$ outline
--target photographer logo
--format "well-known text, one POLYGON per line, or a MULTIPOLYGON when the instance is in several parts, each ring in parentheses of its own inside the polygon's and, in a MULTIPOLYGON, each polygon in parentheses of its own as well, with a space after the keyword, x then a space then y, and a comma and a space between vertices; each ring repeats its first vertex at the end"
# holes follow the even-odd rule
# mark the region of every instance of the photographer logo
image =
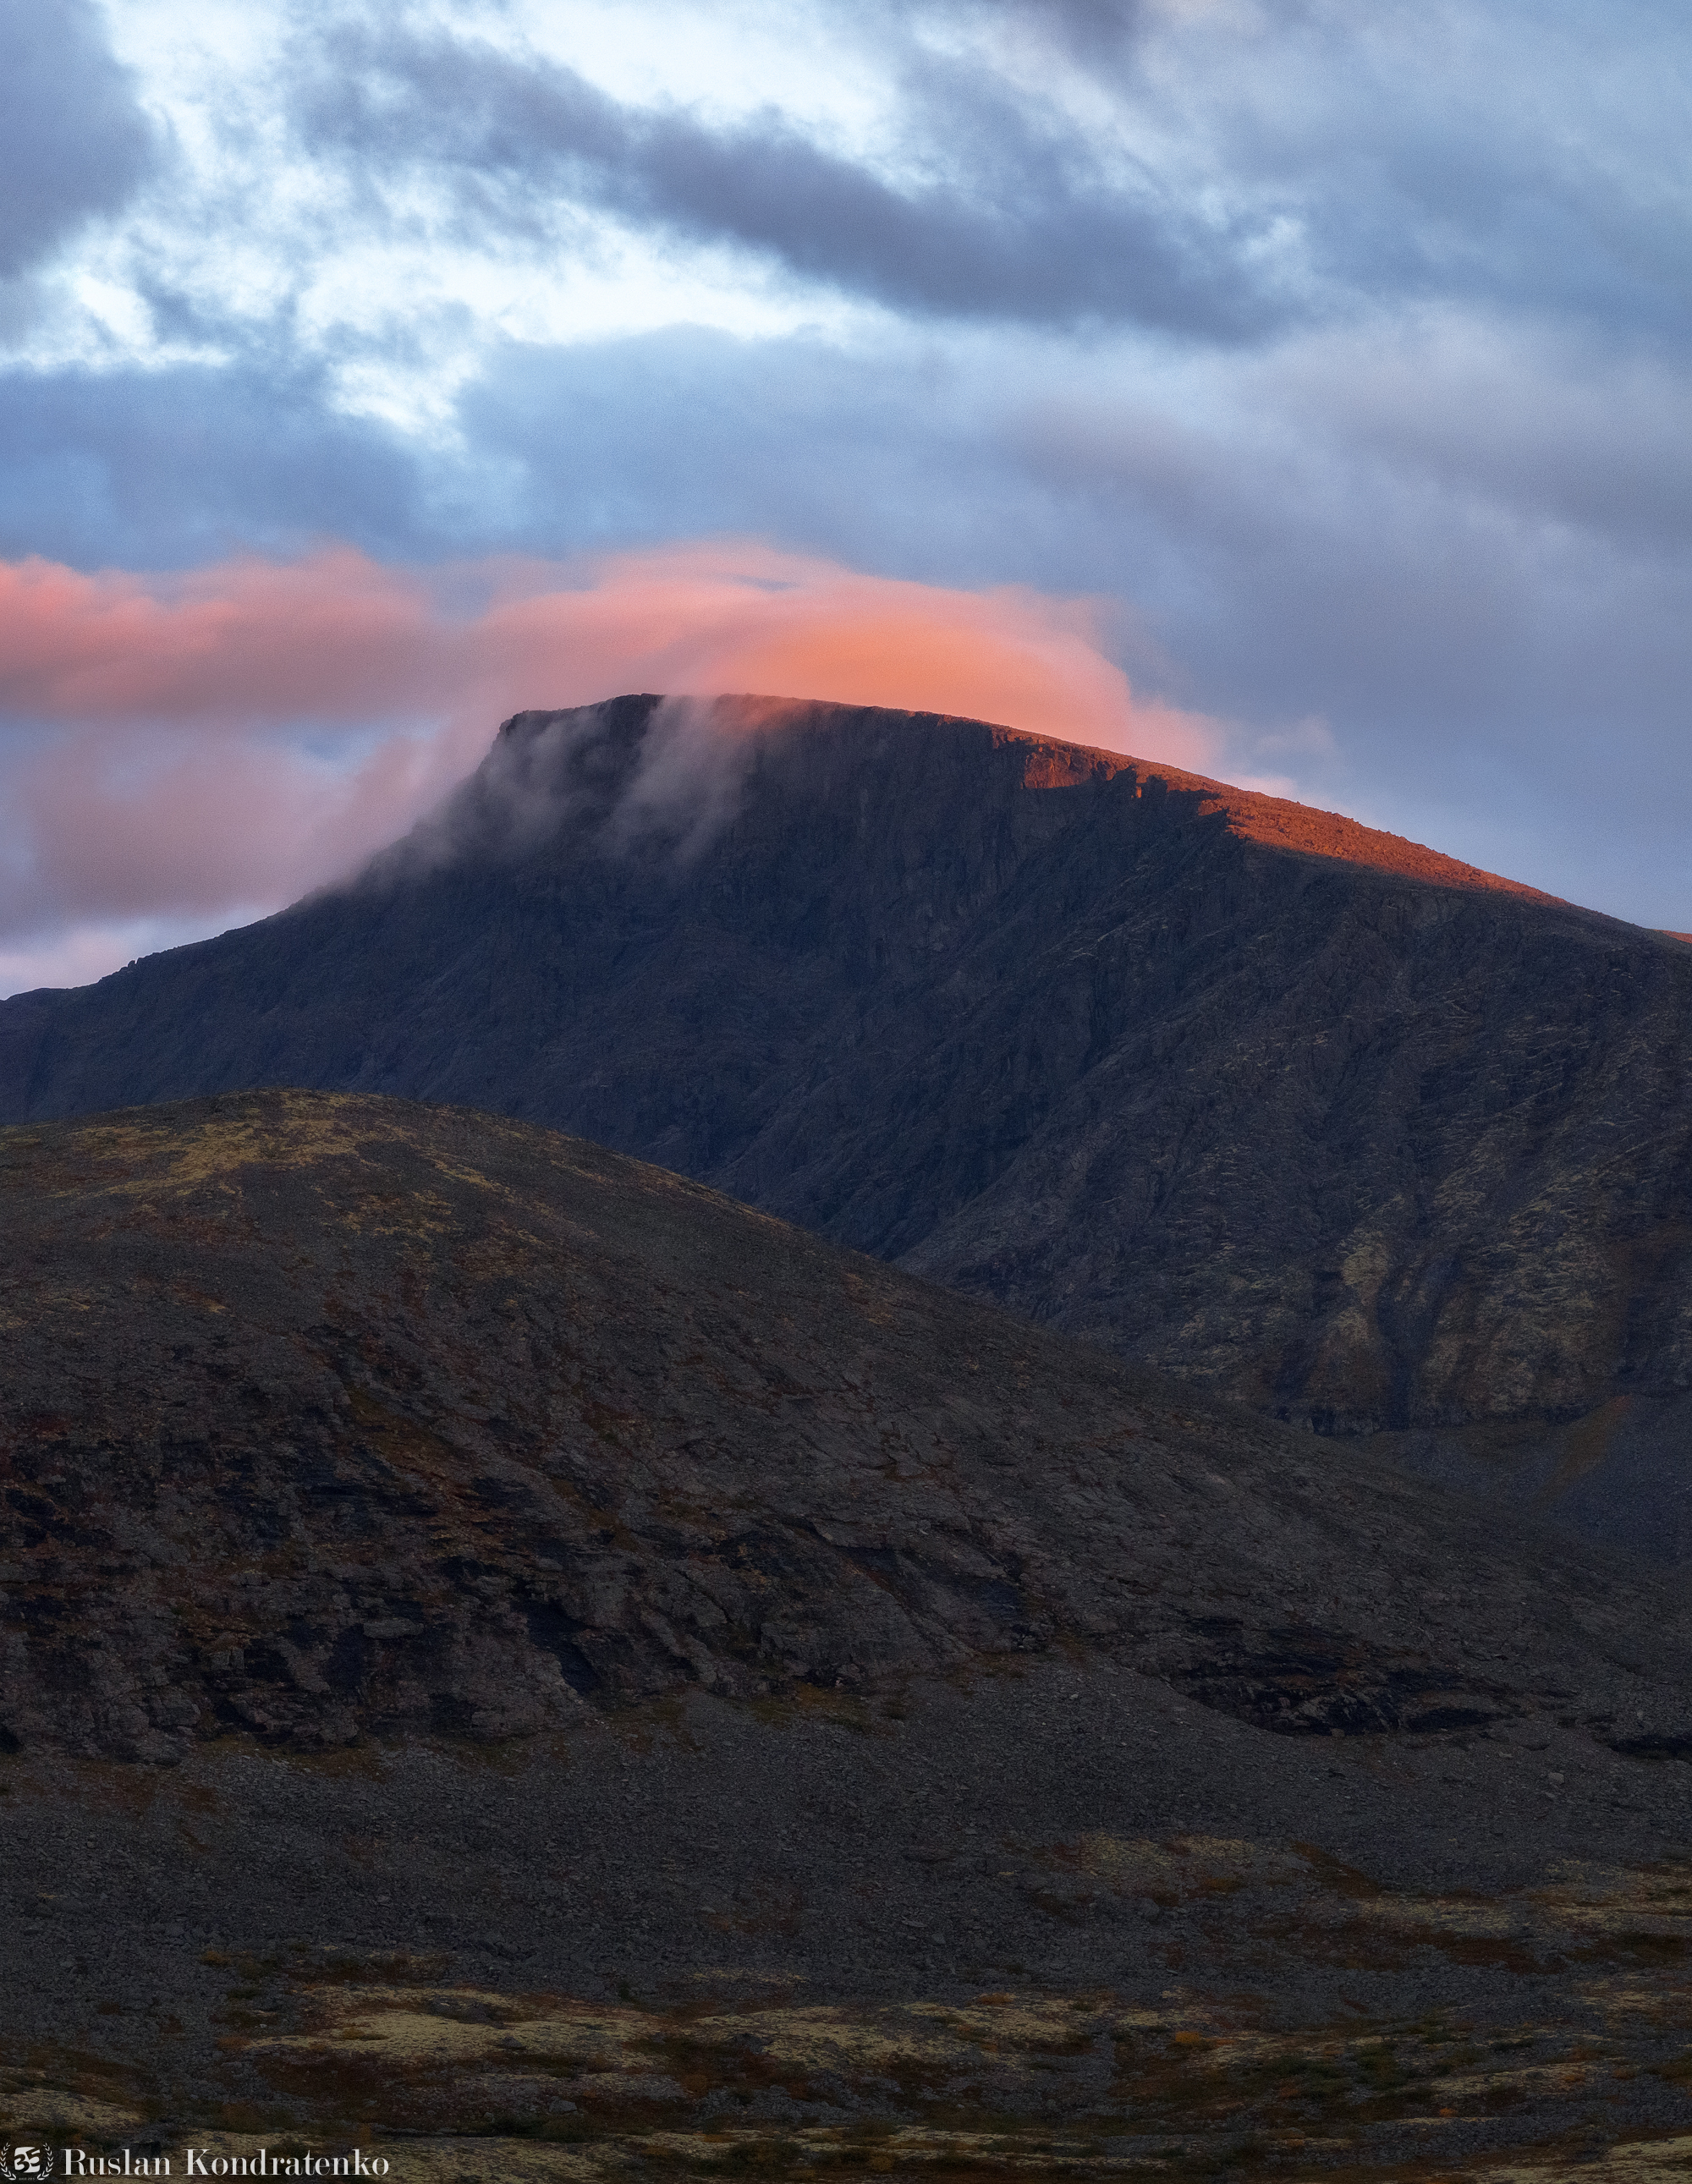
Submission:
POLYGON ((35 2181, 52 2177, 54 2164, 53 2149, 45 2146, 17 2145, 0 2150, 0 2177, 7 2181, 7 2184, 35 2184, 35 2181))

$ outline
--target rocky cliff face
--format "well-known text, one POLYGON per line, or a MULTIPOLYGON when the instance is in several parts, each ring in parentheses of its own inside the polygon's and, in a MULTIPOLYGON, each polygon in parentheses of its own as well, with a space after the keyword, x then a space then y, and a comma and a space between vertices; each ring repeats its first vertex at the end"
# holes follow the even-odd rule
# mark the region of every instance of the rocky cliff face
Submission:
POLYGON ((1673 1553, 1692 1549, 1678 1453, 1692 1414, 1691 953, 1684 944, 1557 903, 1357 826, 1138 762, 956 721, 824 706, 744 711, 726 726, 641 698, 573 714, 520 716, 445 821, 351 888, 218 940, 149 960, 92 989, 0 1004, 0 1100, 19 1119, 256 1084, 293 1084, 464 1102, 568 1128, 700 1178, 787 1218, 1323 1434, 1389 1433, 1404 1459, 1554 1504, 1594 1534, 1673 1553))

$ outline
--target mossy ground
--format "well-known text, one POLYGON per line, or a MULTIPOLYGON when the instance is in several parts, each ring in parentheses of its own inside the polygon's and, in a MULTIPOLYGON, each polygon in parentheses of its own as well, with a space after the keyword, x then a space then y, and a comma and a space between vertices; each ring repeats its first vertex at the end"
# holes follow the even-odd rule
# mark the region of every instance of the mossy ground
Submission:
POLYGON ((172 2102, 168 2036, 157 2039, 152 2070, 90 2053, 41 2048, 0 2070, 0 2125, 97 2148, 193 2142, 235 2153, 299 2143, 380 2145, 397 2176, 433 2180, 899 2175, 935 2179, 1265 2176, 1550 2183, 1566 2176, 1652 2184, 1692 2173, 1692 1976, 1664 1947, 1692 1936, 1692 1892, 1684 1868, 1570 1869, 1516 1897, 1414 1897, 1371 1888, 1337 1861, 1220 1837, 1060 1846, 1053 1864, 1139 1889, 1150 1882, 1252 1923, 1278 1897, 1277 1949, 1318 1948, 1367 1908, 1380 1949, 1501 1939, 1536 1966, 1557 1955, 1568 1969, 1554 2010, 1510 2023, 1440 2009, 1388 2020, 1349 2008, 1338 2019, 1289 2025, 1262 1993, 1172 1990, 1154 2007, 1099 1989, 995 1988, 968 1998, 819 2003, 779 1980, 695 1979, 611 2001, 454 1982, 437 1954, 297 1945, 265 1953, 209 1951, 202 1961, 221 1979, 219 2091, 172 2102))

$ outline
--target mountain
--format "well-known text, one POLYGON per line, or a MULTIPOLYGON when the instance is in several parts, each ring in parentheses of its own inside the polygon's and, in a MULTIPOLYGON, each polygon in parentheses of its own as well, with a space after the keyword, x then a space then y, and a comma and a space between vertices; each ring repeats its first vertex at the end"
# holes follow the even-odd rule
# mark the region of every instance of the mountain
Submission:
POLYGON ((0 1004, 0 1114, 19 1120, 271 1084, 456 1101, 571 1130, 695 1177, 773 1213, 1321 1435, 1385 1435, 1395 1459, 1520 1504, 1547 1507, 1589 1536, 1675 1557, 1692 1552, 1681 1451, 1692 1424, 1692 953, 1683 942, 1584 911, 1351 822, 1131 759, 937 716, 752 699, 702 705, 645 696, 508 722, 485 766, 442 815, 356 881, 248 928, 144 961, 92 988, 0 1004))
POLYGON ((156 1106, 0 1133, 0 1198, 8 1242, 0 1435, 16 1558, 5 1567, 14 1632, 0 1718, 8 1747, 170 1762, 201 1739, 237 1732, 304 1751, 429 1729, 488 1741, 572 1724, 584 1702, 614 1708, 699 1687, 743 1700, 807 1688, 848 1691, 1063 1646, 1108 1655, 1267 1730, 1320 1736, 1483 1728, 1551 1710, 1625 1744, 1683 1738, 1677 1682, 1692 1680, 1692 1618, 1656 1607, 1655 1667, 1626 1667, 1637 1610, 1569 1558, 1493 1557, 1438 1499, 1240 1410, 1203 1412, 1165 1381, 589 1144, 470 1112, 342 1095, 266 1093, 156 1106), (1427 1605, 1454 1585, 1470 1604, 1451 1628, 1427 1605))
POLYGON ((899 2168, 924 2175, 1105 2177, 1291 2159, 1391 2176, 1542 2151, 1546 2181, 1620 2137, 1684 2142, 1692 1616, 1672 1581, 1497 1518, 1336 1444, 1275 1424, 594 1145, 491 1115, 370 1097, 266 1091, 0 1131, 0 2123, 20 2141, 234 2159, 382 2142, 396 2175, 586 2177, 899 2168))

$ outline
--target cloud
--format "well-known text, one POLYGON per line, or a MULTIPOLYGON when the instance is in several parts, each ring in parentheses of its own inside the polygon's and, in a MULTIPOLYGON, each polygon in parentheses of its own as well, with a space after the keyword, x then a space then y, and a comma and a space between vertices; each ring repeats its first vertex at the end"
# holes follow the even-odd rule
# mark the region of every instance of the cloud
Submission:
POLYGON ((683 97, 628 103, 558 58, 390 14, 333 19, 297 48, 289 96, 299 140, 311 160, 357 179, 367 216, 476 248, 584 247, 572 222, 603 217, 699 248, 729 244, 802 283, 818 283, 907 316, 1149 327, 1206 343, 1263 344, 1293 325, 1350 320, 1387 302, 1465 301, 1582 323, 1607 337, 1688 342, 1692 318, 1683 276, 1692 209, 1678 181, 1685 35, 1684 14, 1658 0, 1621 0, 1600 19, 1578 0, 1444 0, 1411 16, 1301 0, 1181 5, 1181 0, 997 0, 967 6, 801 8, 801 36, 826 21, 846 65, 874 84, 873 120, 858 125, 767 108, 722 114, 683 97))
POLYGON ((462 400, 465 438, 501 477, 506 521, 537 550, 662 535, 664 526, 771 532, 851 564, 889 566, 932 583, 982 585, 1008 577, 1047 592, 1106 590, 1125 609, 1109 647, 1136 677, 1194 710, 1276 734, 1314 715, 1331 722, 1336 759, 1305 786, 1336 797, 1398 789, 1410 772, 1446 772, 1479 747, 1507 753, 1520 772, 1517 803, 1568 795, 1590 816, 1587 754, 1595 731, 1615 738, 1608 772, 1621 796, 1631 746, 1654 768, 1682 729, 1692 619, 1692 476, 1682 426, 1688 378, 1666 363, 1445 315, 1301 334, 1263 355, 1151 375, 1118 349, 1075 357, 1041 340, 851 355, 812 341, 751 343, 681 332, 614 344, 505 349, 462 400))
POLYGON ((911 58, 907 81, 931 80, 919 119, 943 108, 943 129, 924 143, 924 174, 892 180, 868 162, 819 142, 773 109, 731 125, 712 125, 684 108, 624 106, 561 63, 437 31, 423 36, 396 19, 377 31, 345 25, 305 52, 293 97, 296 125, 315 156, 338 156, 370 182, 431 177, 450 189, 454 232, 544 239, 565 206, 585 208, 700 243, 729 243, 773 259, 790 272, 907 313, 1057 322, 1127 321, 1227 342, 1259 334, 1289 314, 1269 261, 1273 221, 1198 202, 1120 143, 1108 159, 1068 120, 987 70, 911 58))
POLYGON ((84 566, 178 566, 204 563, 240 547, 287 553, 327 535, 347 538, 385 555, 415 551, 426 528, 422 452, 378 421, 338 412, 323 370, 282 348, 259 354, 221 328, 227 354, 219 363, 178 363, 148 369, 15 369, 0 373, 0 558, 37 554, 84 566))
POLYGON ((685 865, 703 850, 734 815, 755 751, 765 738, 781 734, 805 715, 807 706, 788 698, 733 694, 661 696, 644 720, 631 771, 622 763, 616 747, 614 709, 594 705, 564 711, 522 712, 510 722, 473 775, 366 867, 365 878, 379 885, 450 862, 518 858, 548 839, 571 815, 589 819, 598 842, 616 855, 654 845, 667 863, 685 865))
POLYGON ((1664 0, 1618 0, 1600 17, 1580 0, 1441 0, 1416 11, 1358 10, 1314 0, 1233 9, 1197 8, 1159 45, 1162 84, 1234 191, 1273 203, 1298 230, 1308 275, 1333 320, 1353 320, 1361 309, 1461 304, 1484 313, 1580 326, 1607 343, 1669 341, 1683 348, 1692 332, 1692 301, 1680 272, 1692 235, 1692 198, 1663 181, 1684 125, 1685 15, 1664 0), (1215 36, 1224 14, 1239 27, 1215 36))
POLYGON ((0 278, 14 278, 47 259, 92 215, 118 210, 159 164, 159 147, 154 131, 136 100, 131 75, 117 64, 105 42, 100 16, 90 0, 31 0, 0 11, 0 278))
MULTIPOLYGON (((584 704, 630 688, 706 694, 726 688, 952 711, 1194 764, 1209 749, 1206 724, 1157 704, 1139 705, 1102 649, 1097 607, 1013 587, 978 593, 882 578, 756 544, 712 542, 558 566, 504 560, 421 572, 387 568, 347 548, 325 549, 288 565, 245 558, 179 576, 86 575, 38 560, 0 570, 0 934, 13 944, 65 928, 276 905, 353 868, 429 808, 483 755, 495 721, 516 710, 584 704)), ((667 810, 695 761, 686 717, 654 749, 664 764, 631 806, 667 810)))

